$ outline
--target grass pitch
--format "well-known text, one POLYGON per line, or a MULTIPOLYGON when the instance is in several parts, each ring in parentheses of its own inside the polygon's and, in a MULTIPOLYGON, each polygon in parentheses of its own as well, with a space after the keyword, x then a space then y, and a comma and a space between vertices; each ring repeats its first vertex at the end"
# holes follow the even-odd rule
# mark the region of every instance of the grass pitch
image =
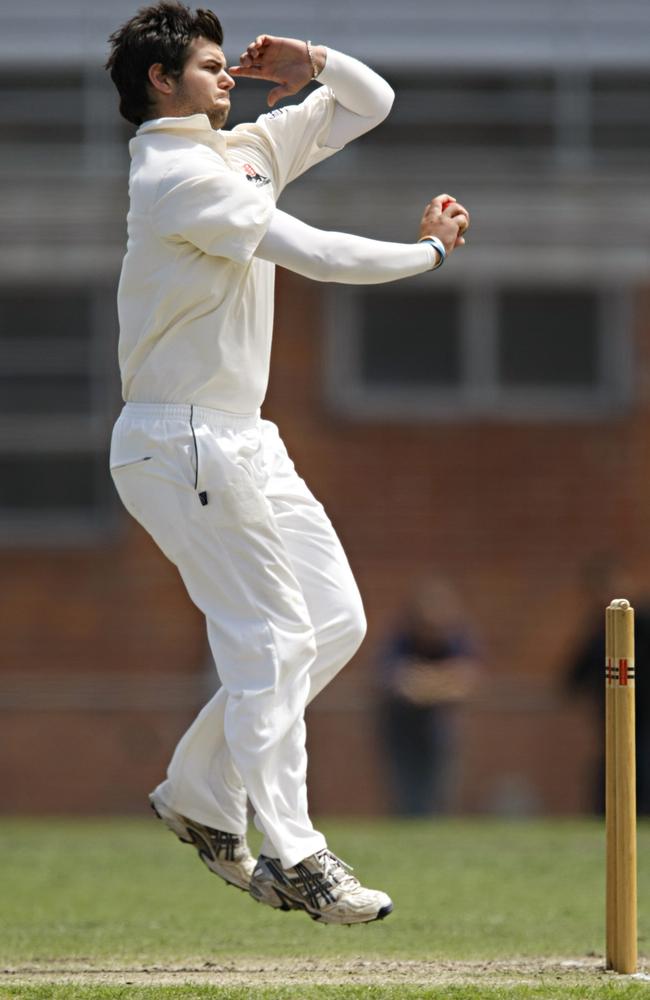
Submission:
MULTIPOLYGON (((326 821, 320 825, 334 851, 353 863, 363 882, 389 891, 396 910, 385 922, 351 928, 322 926, 300 913, 280 913, 261 906, 206 871, 191 848, 181 845, 159 822, 147 820, 5 821, 0 822, 0 916, 1 1000, 83 1000, 111 998, 292 998, 449 998, 453 1000, 494 1000, 498 998, 579 998, 583 1000, 650 996, 650 982, 604 973, 604 840, 602 825, 594 822, 394 821, 326 821)), ((639 915, 641 970, 650 976, 650 824, 639 825, 639 915)))

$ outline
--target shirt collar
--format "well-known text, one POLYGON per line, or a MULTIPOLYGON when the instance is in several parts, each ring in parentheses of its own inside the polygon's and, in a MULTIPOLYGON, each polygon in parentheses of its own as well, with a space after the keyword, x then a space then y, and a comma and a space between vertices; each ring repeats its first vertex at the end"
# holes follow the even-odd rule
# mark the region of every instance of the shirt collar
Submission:
POLYGON ((222 154, 226 152, 226 138, 222 131, 213 129, 206 114, 201 113, 180 117, 164 117, 146 121, 137 129, 136 137, 155 132, 161 132, 191 135, 196 141, 204 143, 222 154))

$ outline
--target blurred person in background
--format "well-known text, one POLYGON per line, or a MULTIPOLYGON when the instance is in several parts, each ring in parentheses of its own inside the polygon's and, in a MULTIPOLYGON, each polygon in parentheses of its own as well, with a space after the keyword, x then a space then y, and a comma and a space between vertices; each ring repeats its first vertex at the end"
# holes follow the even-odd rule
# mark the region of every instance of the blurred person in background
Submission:
POLYGON ((328 924, 380 920, 393 909, 386 892, 364 888, 312 825, 307 804, 305 707, 355 654, 366 630, 361 598, 343 549, 325 512, 296 471, 276 427, 260 415, 268 381, 273 321, 274 264, 316 280, 363 284, 383 282, 435 270, 464 239, 468 213, 447 194, 431 200, 410 243, 388 243, 314 229, 275 208, 284 186, 384 120, 395 96, 387 82, 357 60, 306 40, 258 34, 232 68, 224 57, 222 26, 213 12, 164 1, 142 9, 112 35, 108 68, 119 92, 121 114, 138 128, 130 144, 128 240, 118 291, 120 365, 125 406, 115 426, 111 446, 111 473, 122 502, 179 570, 191 598, 206 616, 210 645, 223 685, 178 744, 165 779, 150 796, 157 814, 182 841, 194 844, 210 870, 274 909, 297 909, 328 924), (300 103, 261 115, 256 121, 224 131, 237 76, 272 81, 269 106, 318 80, 319 86, 300 103), (256 863, 247 844, 247 794, 265 840, 256 863))
POLYGON ((650 815, 650 677, 646 668, 650 661, 650 597, 637 586, 631 576, 617 560, 605 554, 597 554, 583 566, 580 580, 585 606, 584 626, 565 667, 565 690, 571 695, 585 698, 591 704, 598 753, 589 783, 591 790, 591 807, 594 813, 601 815, 605 812, 605 609, 613 599, 624 597, 630 600, 635 612, 635 660, 642 668, 636 671, 635 688, 637 801, 637 810, 640 815, 650 815))
POLYGON ((380 723, 391 783, 393 809, 398 815, 419 816, 442 813, 449 809, 458 750, 458 709, 477 689, 481 670, 476 641, 457 592, 447 579, 431 575, 419 581, 397 628, 385 643, 380 663, 380 723))

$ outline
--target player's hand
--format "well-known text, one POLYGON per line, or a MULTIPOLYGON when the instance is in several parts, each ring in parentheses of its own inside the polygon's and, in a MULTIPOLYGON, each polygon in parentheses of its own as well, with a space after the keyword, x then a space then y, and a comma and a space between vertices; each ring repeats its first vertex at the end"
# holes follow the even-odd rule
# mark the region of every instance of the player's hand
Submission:
POLYGON ((448 254, 457 247, 465 244, 464 234, 470 226, 469 214, 465 208, 457 202, 455 198, 447 194, 441 194, 433 199, 426 207, 420 225, 420 238, 427 236, 435 236, 441 240, 448 254))
MULTIPOLYGON (((277 37, 263 34, 258 36, 241 55, 239 66, 228 67, 229 74, 236 78, 241 77, 269 80, 279 85, 270 91, 267 98, 268 105, 272 107, 281 99, 296 93, 312 80, 314 71, 308 52, 306 42, 302 40, 277 37)), ((324 66, 326 58, 326 50, 320 46, 313 46, 312 50, 318 70, 324 66)))

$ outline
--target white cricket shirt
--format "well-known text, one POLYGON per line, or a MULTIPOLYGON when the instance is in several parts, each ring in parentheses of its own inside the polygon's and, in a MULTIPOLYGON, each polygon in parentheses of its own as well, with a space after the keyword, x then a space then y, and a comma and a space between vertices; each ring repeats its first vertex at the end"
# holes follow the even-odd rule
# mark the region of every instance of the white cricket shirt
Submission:
POLYGON ((282 187, 336 150, 320 144, 327 135, 336 103, 332 90, 322 86, 299 105, 276 110, 230 131, 213 130, 205 114, 145 121, 130 144, 131 164, 129 187, 128 241, 118 289, 119 355, 124 400, 136 402, 191 403, 236 413, 254 413, 261 406, 268 383, 273 318, 274 264, 252 257, 268 226, 282 187))

